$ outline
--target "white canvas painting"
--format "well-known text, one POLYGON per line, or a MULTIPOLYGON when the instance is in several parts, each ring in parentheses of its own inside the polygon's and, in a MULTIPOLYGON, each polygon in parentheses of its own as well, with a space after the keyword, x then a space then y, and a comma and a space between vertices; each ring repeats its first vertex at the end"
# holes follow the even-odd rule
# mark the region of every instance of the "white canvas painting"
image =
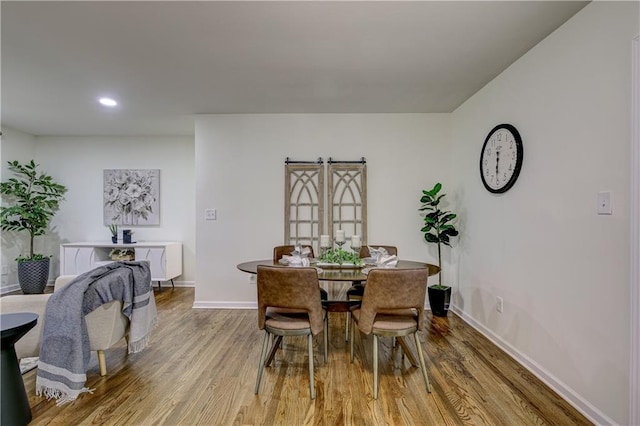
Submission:
POLYGON ((104 171, 103 179, 104 193, 104 224, 107 226, 114 223, 120 225, 145 226, 160 225, 159 212, 159 169, 110 169, 104 171))

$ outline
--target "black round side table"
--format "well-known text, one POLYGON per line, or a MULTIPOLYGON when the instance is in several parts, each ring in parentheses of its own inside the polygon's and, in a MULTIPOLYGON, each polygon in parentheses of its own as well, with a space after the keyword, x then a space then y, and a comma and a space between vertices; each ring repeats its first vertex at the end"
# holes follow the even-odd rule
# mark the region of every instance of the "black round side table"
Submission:
POLYGON ((38 317, 36 313, 12 313, 8 314, 0 314, 1 338, 1 378, 0 397, 1 403, 0 410, 0 422, 2 426, 15 425, 26 425, 31 421, 32 417, 14 345, 21 338, 36 325, 38 317))

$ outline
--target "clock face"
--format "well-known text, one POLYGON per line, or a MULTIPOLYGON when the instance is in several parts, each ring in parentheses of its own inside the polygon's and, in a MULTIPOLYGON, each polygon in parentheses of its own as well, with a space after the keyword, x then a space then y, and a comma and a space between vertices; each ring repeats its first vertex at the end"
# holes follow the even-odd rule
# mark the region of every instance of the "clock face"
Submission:
POLYGON ((500 124, 491 130, 484 142, 480 158, 480 170, 482 181, 486 189, 493 193, 501 193, 506 191, 511 188, 517 179, 521 168, 523 157, 523 152, 522 141, 519 133, 514 126, 507 124, 500 124))

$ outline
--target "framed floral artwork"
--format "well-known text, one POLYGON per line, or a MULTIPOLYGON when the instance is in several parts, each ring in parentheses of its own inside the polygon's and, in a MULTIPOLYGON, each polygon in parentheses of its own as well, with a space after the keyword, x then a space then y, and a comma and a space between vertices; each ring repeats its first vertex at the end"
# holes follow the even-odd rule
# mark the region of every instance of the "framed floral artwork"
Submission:
POLYGON ((103 216, 105 226, 112 224, 140 226, 151 226, 160 224, 159 211, 159 181, 160 169, 109 169, 104 171, 103 178, 104 193, 103 216))

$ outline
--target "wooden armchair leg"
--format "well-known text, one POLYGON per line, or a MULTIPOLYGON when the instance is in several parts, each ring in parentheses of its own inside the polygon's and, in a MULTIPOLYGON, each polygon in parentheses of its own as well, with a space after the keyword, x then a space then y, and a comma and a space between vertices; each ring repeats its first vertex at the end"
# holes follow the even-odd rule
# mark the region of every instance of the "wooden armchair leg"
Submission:
POLYGON ((98 350, 97 353, 99 363, 100 375, 102 376, 107 376, 106 359, 105 354, 103 350, 98 350))

